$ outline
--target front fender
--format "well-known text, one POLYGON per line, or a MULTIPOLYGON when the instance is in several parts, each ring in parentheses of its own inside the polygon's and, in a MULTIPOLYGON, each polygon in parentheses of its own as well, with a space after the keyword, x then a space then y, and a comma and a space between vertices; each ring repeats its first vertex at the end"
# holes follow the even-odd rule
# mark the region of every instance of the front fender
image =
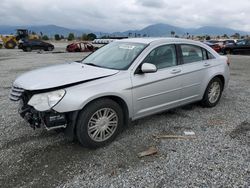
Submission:
MULTIPOLYGON (((131 89, 123 89, 126 88, 132 88, 130 87, 126 87, 125 88, 123 84, 117 85, 112 85, 108 86, 104 84, 101 86, 96 87, 98 86, 85 87, 81 85, 74 86, 66 89, 66 93, 64 97, 53 109, 58 112, 61 113, 69 112, 74 111, 78 111, 82 109, 90 102, 96 99, 109 96, 113 96, 118 97, 123 100, 126 104, 128 108, 130 118, 132 115, 132 94, 131 89)), ((127 85, 129 86, 129 82, 127 85)))

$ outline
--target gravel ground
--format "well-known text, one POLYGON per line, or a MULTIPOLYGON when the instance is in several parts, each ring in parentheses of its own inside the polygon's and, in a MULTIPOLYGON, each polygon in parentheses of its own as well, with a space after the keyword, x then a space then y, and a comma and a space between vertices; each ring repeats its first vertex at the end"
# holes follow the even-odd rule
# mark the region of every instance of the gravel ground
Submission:
MULTIPOLYGON (((203 108, 197 104, 193 104, 155 115, 136 121, 127 129, 111 144, 103 148, 92 150, 83 148, 76 142, 69 142, 65 139, 63 134, 59 134, 53 131, 49 132, 40 129, 32 130, 25 121, 21 119, 17 113, 17 104, 9 101, 8 96, 11 85, 14 79, 24 72, 41 67, 80 59, 87 54, 77 53, 39 53, 35 52, 25 53, 18 50, 12 50, 0 49, 0 56, 0 179, 0 187, 125 187, 250 187, 250 75, 250 56, 230 56, 231 66, 231 78, 228 89, 224 93, 219 104, 212 109, 203 108), (195 139, 155 139, 153 135, 183 135, 184 131, 195 131, 195 139), (138 153, 148 149, 151 145, 159 150, 156 155, 138 158, 138 153)), ((63 51, 61 43, 54 51, 63 51)))

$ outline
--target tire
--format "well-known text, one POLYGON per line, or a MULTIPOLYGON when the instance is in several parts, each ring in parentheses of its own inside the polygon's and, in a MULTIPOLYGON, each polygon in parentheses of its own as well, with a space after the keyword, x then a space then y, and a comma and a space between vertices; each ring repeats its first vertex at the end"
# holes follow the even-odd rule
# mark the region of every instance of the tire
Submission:
POLYGON ((52 47, 48 46, 50 47, 47 47, 47 51, 52 51, 53 50, 52 47))
POLYGON ((28 46, 28 47, 25 48, 26 53, 27 52, 31 52, 32 50, 32 48, 28 46))
POLYGON ((14 49, 15 48, 17 44, 12 40, 11 40, 7 42, 6 41, 5 48, 8 49, 14 49))
POLYGON ((23 48, 22 44, 19 44, 18 47, 18 49, 23 49, 23 48))
POLYGON ((0 43, 0 50, 3 46, 4 45, 0 43))
POLYGON ((85 147, 93 149, 101 147, 114 140, 121 131, 124 123, 123 120, 123 112, 120 106, 114 101, 110 99, 101 99, 94 101, 85 107, 79 114, 76 127, 76 135, 79 142, 85 147), (108 122, 110 121, 114 122, 111 124, 108 122))
POLYGON ((219 101, 220 100, 223 89, 223 85, 221 79, 217 77, 214 77, 209 83, 207 87, 202 100, 201 103, 204 107, 212 107, 216 106, 219 101), (218 88, 218 90, 214 89, 217 88, 218 88))

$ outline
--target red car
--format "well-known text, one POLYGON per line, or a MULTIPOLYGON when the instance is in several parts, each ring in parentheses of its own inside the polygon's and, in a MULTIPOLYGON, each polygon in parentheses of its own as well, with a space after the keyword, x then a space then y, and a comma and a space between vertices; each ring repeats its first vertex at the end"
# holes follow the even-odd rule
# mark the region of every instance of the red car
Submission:
POLYGON ((220 53, 222 49, 220 45, 216 43, 206 42, 208 41, 204 42, 204 43, 212 48, 217 52, 220 53))
POLYGON ((66 50, 68 52, 92 52, 98 49, 96 48, 98 47, 94 47, 92 44, 85 42, 74 42, 74 43, 67 45, 66 50))

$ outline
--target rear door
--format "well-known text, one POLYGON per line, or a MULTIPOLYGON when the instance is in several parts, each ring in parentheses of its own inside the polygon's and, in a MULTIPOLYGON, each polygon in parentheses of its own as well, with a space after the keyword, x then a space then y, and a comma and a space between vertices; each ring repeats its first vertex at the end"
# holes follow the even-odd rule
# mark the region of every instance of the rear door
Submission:
POLYGON ((194 101, 200 99, 201 95, 201 86, 205 81, 207 73, 207 69, 211 66, 211 63, 206 60, 206 50, 202 48, 199 46, 188 44, 181 44, 177 47, 179 47, 183 65, 182 66, 182 82, 181 97, 182 103, 186 103, 194 101))
POLYGON ((140 73, 140 65, 136 72, 132 73, 131 77, 133 88, 132 87, 135 119, 140 117, 161 111, 167 109, 171 107, 177 106, 180 98, 180 93, 181 79, 179 76, 182 70, 181 65, 178 65, 176 51, 176 47, 173 43, 172 45, 164 45, 157 47, 150 52, 141 64, 145 63, 149 63, 154 64, 158 68, 157 72, 153 73, 140 73))

